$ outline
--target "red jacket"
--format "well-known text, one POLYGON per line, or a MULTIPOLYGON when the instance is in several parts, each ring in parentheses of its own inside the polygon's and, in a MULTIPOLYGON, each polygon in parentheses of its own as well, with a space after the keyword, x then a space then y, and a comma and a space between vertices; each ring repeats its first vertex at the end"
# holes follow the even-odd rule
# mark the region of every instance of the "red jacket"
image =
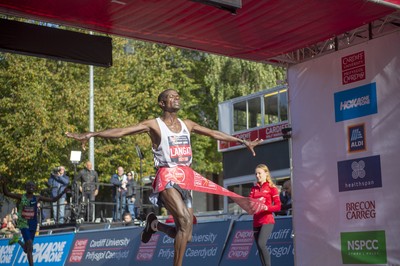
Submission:
POLYGON ((261 185, 257 183, 256 185, 252 187, 249 197, 258 200, 262 203, 268 207, 268 210, 258 212, 253 215, 253 227, 259 227, 265 224, 274 224, 275 222, 272 212, 281 211, 281 204, 279 196, 279 190, 275 187, 271 187, 267 181, 261 185))

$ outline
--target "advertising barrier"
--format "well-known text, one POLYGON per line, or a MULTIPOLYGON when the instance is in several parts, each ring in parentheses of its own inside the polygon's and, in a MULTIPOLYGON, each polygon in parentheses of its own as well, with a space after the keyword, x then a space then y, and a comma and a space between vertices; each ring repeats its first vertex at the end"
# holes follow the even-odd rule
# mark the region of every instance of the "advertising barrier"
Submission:
POLYGON ((0 239, 0 265, 13 265, 13 263, 16 257, 18 250, 20 246, 18 245, 8 245, 9 239, 0 239))
MULTIPOLYGON (((252 226, 252 220, 250 221, 235 221, 226 246, 220 266, 233 266, 237 265, 240 266, 244 264, 255 266, 261 265, 256 245, 254 241, 252 226)), ((294 249, 292 235, 292 217, 277 217, 275 225, 272 233, 266 244, 271 256, 271 262, 272 266, 276 265, 283 266, 294 266, 294 249)))
MULTIPOLYGON (((59 266, 66 265, 71 266, 86 265, 90 266, 111 265, 125 266, 140 265, 164 266, 173 264, 174 250, 174 240, 163 233, 159 232, 153 234, 149 242, 145 244, 141 243, 140 236, 143 228, 134 226, 109 229, 92 230, 75 233, 65 233, 36 236, 34 243, 34 265, 59 266)), ((195 224, 193 228, 192 240, 187 246, 184 256, 184 265, 197 266, 230 265, 228 266, 241 265, 245 263, 254 266, 260 265, 257 249, 254 242, 252 226, 252 220, 246 221, 236 221, 220 221, 206 222, 195 224)), ((273 232, 267 242, 267 246, 271 254, 272 265, 289 266, 293 265, 292 217, 277 217, 273 232)), ((28 265, 26 256, 19 244, 8 245, 9 239, 0 239, 0 265, 28 265)))
POLYGON ((134 251, 137 247, 140 241, 140 236, 141 230, 137 227, 127 227, 119 229, 112 229, 106 230, 81 232, 76 234, 68 259, 65 265, 69 265, 73 266, 80 265, 116 265, 120 266, 129 265, 133 265, 132 261, 134 257, 134 251))
MULTIPOLYGON (((64 265, 66 259, 68 255, 74 235, 73 233, 68 233, 66 234, 61 234, 45 236, 39 236, 35 237, 33 248, 33 257, 34 265, 39 266, 43 265, 50 266, 55 266, 64 265)), ((0 265, 28 265, 27 257, 23 250, 19 244, 8 245, 9 239, 2 239, 0 242, 0 265)))
MULTIPOLYGON (((192 241, 188 243, 183 261, 184 261, 184 265, 199 266, 204 266, 205 262, 208 265, 218 265, 219 262, 222 255, 224 245, 228 234, 231 221, 223 221, 219 222, 211 222, 195 224, 193 228, 193 236, 192 241)), ((174 249, 174 240, 163 233, 155 233, 147 244, 141 243, 135 257, 135 265, 173 265, 174 249)))

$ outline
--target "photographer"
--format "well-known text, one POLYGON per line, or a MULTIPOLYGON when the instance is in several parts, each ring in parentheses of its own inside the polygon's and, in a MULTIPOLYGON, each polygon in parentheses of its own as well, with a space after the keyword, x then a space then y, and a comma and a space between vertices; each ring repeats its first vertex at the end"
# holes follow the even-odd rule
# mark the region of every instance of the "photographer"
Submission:
MULTIPOLYGON (((48 184, 51 189, 51 197, 55 197, 67 187, 69 183, 69 177, 65 173, 65 166, 60 166, 53 169, 48 180, 48 184)), ((65 214, 66 194, 63 194, 57 202, 52 202, 53 217, 55 222, 61 224, 65 222, 64 216, 65 214)))

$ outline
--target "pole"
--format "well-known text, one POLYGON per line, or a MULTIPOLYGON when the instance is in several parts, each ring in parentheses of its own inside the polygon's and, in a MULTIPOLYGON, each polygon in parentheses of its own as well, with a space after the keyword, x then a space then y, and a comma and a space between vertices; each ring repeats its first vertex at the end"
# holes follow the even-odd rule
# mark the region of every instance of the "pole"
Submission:
MULTIPOLYGON (((94 75, 93 70, 93 66, 91 65, 89 66, 90 82, 90 86, 89 105, 89 130, 90 132, 94 132, 94 84, 93 77, 94 75)), ((93 169, 95 169, 94 152, 94 138, 90 138, 89 143, 89 159, 92 163, 93 167, 93 169)))
MULTIPOLYGON (((140 160, 140 172, 139 179, 141 183, 142 181, 142 172, 143 174, 142 166, 142 162, 144 158, 144 156, 140 149, 141 148, 137 145, 135 146, 137 154, 140 160)), ((141 185, 139 190, 140 192, 139 198, 140 198, 139 208, 143 210, 142 206, 144 198, 143 197, 143 186, 141 185)))

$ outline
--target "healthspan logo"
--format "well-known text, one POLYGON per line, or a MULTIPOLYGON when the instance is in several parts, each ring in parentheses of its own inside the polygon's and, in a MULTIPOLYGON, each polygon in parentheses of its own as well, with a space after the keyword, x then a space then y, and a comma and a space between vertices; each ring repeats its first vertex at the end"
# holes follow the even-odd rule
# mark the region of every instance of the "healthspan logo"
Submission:
POLYGON ((338 122, 361 117, 370 115, 378 112, 377 103, 376 87, 376 83, 372 83, 366 85, 343 91, 338 92, 334 94, 335 117, 335 121, 338 122))
POLYGON ((339 192, 381 187, 382 187, 380 156, 376 155, 377 156, 364 157, 350 160, 340 161, 337 163, 339 187, 339 192))
POLYGON ((341 232, 341 250, 342 260, 343 264, 387 264, 387 259, 386 244, 385 231, 381 230, 377 231, 349 232, 341 232))
POLYGON ((363 123, 364 124, 360 124, 349 126, 348 127, 348 151, 349 153, 365 151, 366 149, 365 124, 363 123))

